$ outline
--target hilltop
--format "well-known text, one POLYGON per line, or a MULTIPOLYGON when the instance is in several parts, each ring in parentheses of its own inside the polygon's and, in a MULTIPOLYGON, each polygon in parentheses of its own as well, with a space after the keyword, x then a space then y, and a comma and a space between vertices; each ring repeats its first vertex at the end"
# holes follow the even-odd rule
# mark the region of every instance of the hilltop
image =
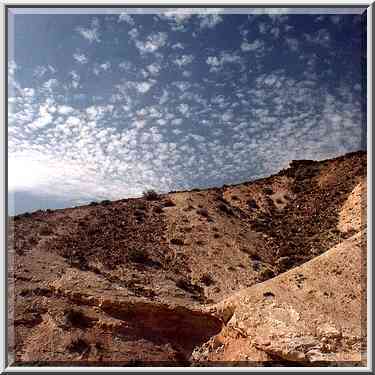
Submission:
POLYGON ((290 162, 289 167, 270 177, 219 188, 157 194, 147 193, 144 197, 94 203, 79 207, 22 214, 9 219, 9 242, 10 290, 10 325, 15 327, 10 342, 16 364, 103 365, 117 366, 180 365, 298 365, 351 363, 363 365, 366 339, 364 312, 366 283, 366 152, 356 152, 333 159, 321 161, 302 160, 290 162))

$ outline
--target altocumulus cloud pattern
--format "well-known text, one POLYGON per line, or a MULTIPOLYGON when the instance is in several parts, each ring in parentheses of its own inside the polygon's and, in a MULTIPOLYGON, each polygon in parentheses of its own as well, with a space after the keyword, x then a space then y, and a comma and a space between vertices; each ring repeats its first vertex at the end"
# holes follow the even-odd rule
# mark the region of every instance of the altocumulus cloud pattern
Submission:
POLYGON ((364 85, 365 57, 365 18, 360 14, 292 14, 282 10, 272 13, 266 10, 253 14, 228 14, 222 9, 164 9, 153 14, 142 14, 142 10, 124 9, 116 13, 86 14, 40 14, 16 14, 9 18, 8 98, 9 102, 8 129, 9 195, 16 198, 10 206, 10 211, 74 205, 102 199, 117 199, 139 195, 148 188, 164 192, 175 190, 235 183, 271 174, 285 167, 291 159, 323 159, 365 148, 365 89, 364 85))

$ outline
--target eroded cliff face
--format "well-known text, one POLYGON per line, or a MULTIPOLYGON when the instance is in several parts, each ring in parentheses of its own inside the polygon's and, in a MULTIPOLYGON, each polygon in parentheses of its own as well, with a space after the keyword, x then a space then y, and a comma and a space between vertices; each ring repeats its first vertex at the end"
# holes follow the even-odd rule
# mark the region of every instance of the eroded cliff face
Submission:
POLYGON ((366 223, 366 153, 359 152, 323 162, 297 161, 276 175, 252 182, 219 188, 171 193, 155 197, 109 201, 69 209, 40 211, 11 218, 9 225, 10 349, 15 364, 139 366, 239 365, 254 366, 341 364, 364 365, 366 337, 365 327, 366 223))

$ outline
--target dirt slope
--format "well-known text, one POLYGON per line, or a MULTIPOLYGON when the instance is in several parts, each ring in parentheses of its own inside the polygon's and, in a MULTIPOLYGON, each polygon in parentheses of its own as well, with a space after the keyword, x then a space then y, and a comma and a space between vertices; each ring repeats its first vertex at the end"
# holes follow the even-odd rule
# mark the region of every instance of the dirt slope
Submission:
POLYGON ((321 358, 316 353, 314 361, 359 361, 359 341, 360 275, 365 261, 359 241, 366 227, 366 153, 358 152, 322 162, 294 161, 289 168, 271 177, 234 186, 172 193, 144 198, 107 201, 69 209, 40 211, 17 216, 9 220, 10 347, 15 362, 20 364, 145 365, 183 365, 235 361, 273 365, 297 360, 302 365, 309 365, 313 356, 294 347, 295 356, 281 354, 289 350, 284 336, 267 339, 275 330, 274 321, 284 321, 279 317, 291 315, 284 331, 303 339, 320 340, 314 329, 321 326, 325 315, 332 317, 329 327, 340 332, 338 348, 321 358), (245 319, 247 309, 261 315, 268 314, 271 320, 261 320, 261 325, 245 319), (336 298, 340 300, 340 315, 331 314, 323 309, 339 302, 336 298), (342 272, 326 283, 325 268, 342 272), (348 313, 352 314, 346 332, 342 326, 342 319, 348 313), (356 337, 352 346, 344 335, 356 337), (263 288, 272 288, 265 299, 263 288), (233 322, 246 322, 243 329, 233 322), (310 326, 307 322, 310 318, 318 321, 310 326), (305 309, 311 310, 311 315, 305 315, 305 309), (346 254, 352 250, 353 260, 346 254), (341 292, 332 294, 337 286, 341 292), (237 350, 243 346, 247 348, 244 352, 237 350))
POLYGON ((366 232, 361 232, 342 242, 323 254, 304 264, 267 281, 241 291, 207 310, 212 314, 227 322, 224 330, 201 347, 196 349, 194 356, 200 360, 210 361, 235 360, 242 362, 249 360, 263 362, 275 360, 306 365, 320 365, 324 364, 349 365, 357 364, 366 360, 366 303, 364 290, 365 284, 363 265, 363 246, 365 246, 366 232))

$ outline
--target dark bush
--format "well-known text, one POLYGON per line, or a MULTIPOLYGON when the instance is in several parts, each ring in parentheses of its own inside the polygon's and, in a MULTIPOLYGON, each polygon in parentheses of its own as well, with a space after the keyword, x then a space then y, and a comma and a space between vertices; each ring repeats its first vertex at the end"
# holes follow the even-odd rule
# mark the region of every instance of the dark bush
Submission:
POLYGON ((271 298, 275 296, 272 292, 264 292, 263 295, 265 298, 271 298))
POLYGON ((182 239, 178 238, 172 238, 170 241, 170 243, 174 245, 178 245, 180 246, 184 245, 184 241, 182 239))
POLYGON ((255 200, 253 199, 248 199, 250 200, 246 200, 248 201, 246 202, 249 208, 253 209, 257 209, 258 207, 258 206, 255 200))
POLYGON ((162 207, 157 205, 157 206, 154 207, 153 210, 155 213, 161 213, 163 212, 163 208, 162 207))
POLYGON ((200 215, 206 217, 206 218, 209 217, 209 213, 207 209, 205 208, 198 208, 196 212, 200 215))
POLYGON ((176 205, 170 198, 168 199, 163 202, 163 206, 166 207, 174 207, 176 205))
POLYGON ((145 215, 145 212, 144 211, 140 209, 137 209, 134 211, 134 215, 137 217, 141 217, 145 215))
POLYGON ((51 228, 47 225, 48 226, 43 226, 40 231, 39 233, 44 236, 47 235, 51 235, 53 232, 51 228))
POLYGON ((87 342, 80 338, 76 339, 75 339, 67 346, 68 351, 77 353, 82 354, 88 351, 90 348, 89 344, 87 342))
POLYGON ((93 201, 89 203, 89 206, 96 206, 100 203, 93 201))
POLYGON ((259 255, 255 254, 250 254, 250 259, 253 261, 261 261, 261 259, 259 255))
POLYGON ((145 250, 137 249, 131 249, 128 254, 128 258, 131 262, 138 263, 146 263, 150 260, 149 257, 149 256, 145 250))
POLYGON ((209 286, 214 284, 215 282, 211 275, 207 273, 208 274, 204 274, 200 279, 200 280, 204 285, 209 286))
POLYGON ((135 205, 135 208, 141 210, 146 210, 147 207, 146 206, 145 202, 141 201, 137 201, 135 205))
POLYGON ((219 203, 218 207, 219 209, 220 210, 224 212, 229 215, 233 216, 234 214, 233 210, 224 203, 219 203))
POLYGON ((93 325, 93 320, 86 316, 84 314, 81 310, 70 308, 64 312, 65 319, 68 324, 69 325, 75 327, 81 328, 85 328, 89 327, 93 325))
POLYGON ((144 192, 143 193, 143 197, 147 200, 157 200, 159 197, 156 191, 151 189, 149 190, 148 190, 144 192))
POLYGON ((112 202, 109 200, 104 200, 100 202, 102 203, 100 204, 105 205, 110 205, 112 202))
POLYGON ((268 187, 264 187, 266 188, 263 188, 263 192, 268 195, 274 194, 273 193, 273 192, 272 188, 268 187))
POLYGON ((199 294, 203 293, 203 289, 199 286, 191 283, 191 282, 186 279, 182 278, 181 278, 177 280, 176 285, 179 288, 193 294, 199 294))

